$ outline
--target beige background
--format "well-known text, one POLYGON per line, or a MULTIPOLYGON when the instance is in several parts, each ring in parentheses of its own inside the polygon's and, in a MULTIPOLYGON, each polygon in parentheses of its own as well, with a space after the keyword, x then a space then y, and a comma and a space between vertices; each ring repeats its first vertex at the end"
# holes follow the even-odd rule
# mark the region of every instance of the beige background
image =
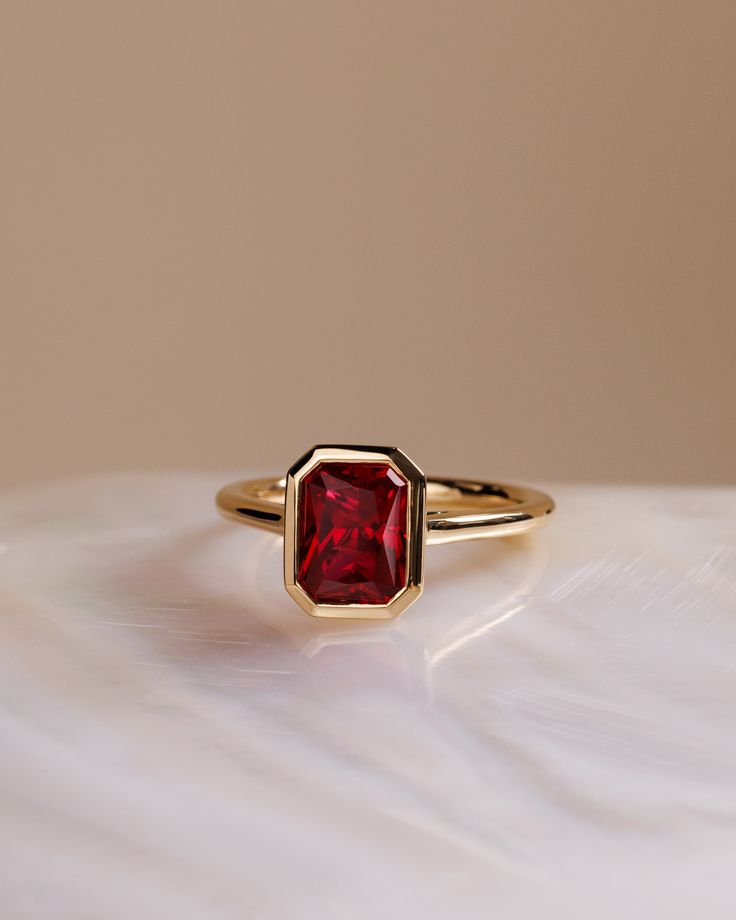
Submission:
POLYGON ((281 470, 314 441, 396 442, 429 471, 537 479, 735 481, 735 98, 736 5, 731 2, 260 2, 23 2, 0 2, 2 344, 0 392, 2 485, 112 469, 240 467, 281 470))

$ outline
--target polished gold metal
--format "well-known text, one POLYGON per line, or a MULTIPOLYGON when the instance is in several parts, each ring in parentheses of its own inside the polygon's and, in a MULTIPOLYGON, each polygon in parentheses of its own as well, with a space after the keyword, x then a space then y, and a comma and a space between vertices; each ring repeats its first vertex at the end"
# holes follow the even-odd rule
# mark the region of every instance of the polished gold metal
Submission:
POLYGON ((285 478, 264 478, 235 482, 220 489, 216 497, 217 508, 224 517, 266 529, 284 536, 284 578, 287 591, 302 608, 312 616, 327 617, 384 619, 396 617, 422 593, 424 546, 466 540, 513 536, 533 531, 544 525, 556 506, 547 494, 527 487, 473 480, 435 477, 426 478, 410 459, 396 448, 337 445, 317 445, 296 462, 285 478), (406 587, 386 605, 348 604, 315 604, 297 583, 297 506, 300 482, 304 476, 320 462, 344 460, 355 462, 387 461, 409 482, 408 521, 408 575, 406 587))
MULTIPOLYGON (((497 483, 493 484, 474 480, 443 478, 428 478, 426 486, 427 508, 426 514, 427 546, 458 541, 509 536, 531 532, 544 525, 555 507, 552 499, 544 493, 527 487, 497 483)), ((270 477, 236 482, 222 488, 217 495, 218 510, 226 518, 266 529, 279 535, 284 533, 286 479, 270 477)))

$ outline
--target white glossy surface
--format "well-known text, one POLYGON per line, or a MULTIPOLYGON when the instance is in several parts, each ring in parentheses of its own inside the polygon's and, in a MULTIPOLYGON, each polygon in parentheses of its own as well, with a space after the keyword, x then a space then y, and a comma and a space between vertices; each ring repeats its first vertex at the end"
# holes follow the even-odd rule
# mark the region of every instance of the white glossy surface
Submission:
POLYGON ((32 494, 6 495, 0 503, 0 867, 3 920, 68 920, 315 918, 734 918, 736 896, 736 492, 723 490, 559 487, 557 519, 539 537, 431 548, 425 595, 395 623, 330 623, 308 619, 284 593, 276 538, 217 520, 211 494, 224 476, 116 477, 52 486, 32 494))

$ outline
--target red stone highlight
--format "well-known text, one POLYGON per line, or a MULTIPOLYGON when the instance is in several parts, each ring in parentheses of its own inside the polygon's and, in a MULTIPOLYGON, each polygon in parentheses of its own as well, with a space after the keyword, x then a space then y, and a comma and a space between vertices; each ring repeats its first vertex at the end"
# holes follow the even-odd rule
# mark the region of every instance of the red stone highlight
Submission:
POLYGON ((322 462, 303 477, 300 485, 298 511, 297 581, 313 602, 320 604, 388 604, 407 584, 407 513, 409 484, 388 462, 322 462))

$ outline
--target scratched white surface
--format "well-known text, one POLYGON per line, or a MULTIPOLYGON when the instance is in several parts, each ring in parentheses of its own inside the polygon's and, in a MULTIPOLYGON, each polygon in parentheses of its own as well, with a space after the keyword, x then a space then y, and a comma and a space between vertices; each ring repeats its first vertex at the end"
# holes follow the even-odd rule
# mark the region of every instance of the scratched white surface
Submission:
POLYGON ((113 477, 58 485, 0 499, 0 893, 3 920, 188 920, 406 918, 730 918, 736 915, 736 491, 561 487, 557 519, 538 537, 431 548, 425 595, 394 623, 324 623, 307 618, 282 590, 279 541, 265 533, 221 522, 212 509, 212 492, 225 476, 113 477))

